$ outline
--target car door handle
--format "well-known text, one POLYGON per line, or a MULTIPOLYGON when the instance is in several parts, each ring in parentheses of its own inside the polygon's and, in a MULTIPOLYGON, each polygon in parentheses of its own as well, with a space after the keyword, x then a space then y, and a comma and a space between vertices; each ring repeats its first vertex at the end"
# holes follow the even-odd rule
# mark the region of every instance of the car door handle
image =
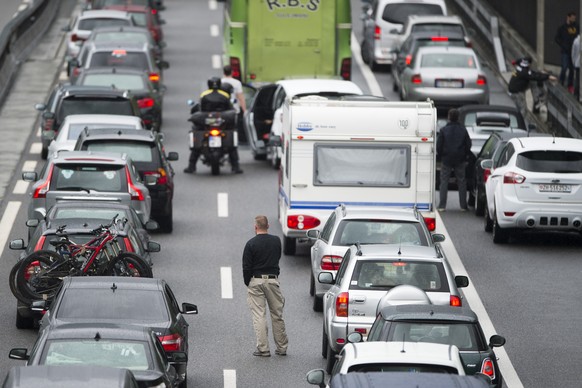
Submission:
POLYGON ((356 296, 353 298, 353 302, 356 303, 365 303, 366 299, 366 297, 364 296, 356 296))

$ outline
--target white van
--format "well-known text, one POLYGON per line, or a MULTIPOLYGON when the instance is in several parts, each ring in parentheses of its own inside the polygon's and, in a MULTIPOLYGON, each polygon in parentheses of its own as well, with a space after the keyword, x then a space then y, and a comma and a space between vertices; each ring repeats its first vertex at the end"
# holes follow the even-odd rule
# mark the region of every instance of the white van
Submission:
POLYGON ((280 139, 283 151, 279 181, 279 218, 284 236, 284 254, 294 255, 297 239, 306 237, 306 230, 322 228, 333 210, 340 204, 355 206, 377 206, 414 207, 423 212, 430 230, 434 230, 435 174, 435 138, 437 113, 432 102, 392 102, 368 96, 356 96, 333 99, 317 96, 309 96, 285 100, 283 107, 283 133, 280 139))
POLYGON ((444 0, 374 0, 372 5, 365 5, 364 22, 364 39, 361 47, 363 60, 368 63, 371 69, 375 70, 378 65, 390 65, 394 62, 395 56, 395 51, 403 41, 400 35, 404 25, 410 15, 447 15, 447 8, 444 0))

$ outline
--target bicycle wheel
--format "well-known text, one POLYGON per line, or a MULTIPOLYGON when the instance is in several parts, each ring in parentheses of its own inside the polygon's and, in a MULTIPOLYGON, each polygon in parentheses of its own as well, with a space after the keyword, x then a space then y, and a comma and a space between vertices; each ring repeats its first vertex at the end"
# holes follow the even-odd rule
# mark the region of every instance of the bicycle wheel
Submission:
POLYGON ((108 269, 109 275, 114 276, 150 277, 150 279, 153 275, 150 265, 142 258, 138 255, 127 252, 122 252, 112 260, 108 269))
POLYGON ((31 254, 20 262, 19 268, 16 272, 15 276, 17 289, 21 296, 30 300, 45 299, 50 299, 54 296, 64 277, 71 274, 71 265, 55 252, 45 250, 41 250, 31 254))
POLYGON ((10 289, 12 293, 17 299, 17 300, 26 305, 31 304, 32 300, 28 298, 25 298, 19 290, 17 284, 17 273, 20 268, 21 262, 19 261, 13 266, 9 275, 9 281, 10 289))

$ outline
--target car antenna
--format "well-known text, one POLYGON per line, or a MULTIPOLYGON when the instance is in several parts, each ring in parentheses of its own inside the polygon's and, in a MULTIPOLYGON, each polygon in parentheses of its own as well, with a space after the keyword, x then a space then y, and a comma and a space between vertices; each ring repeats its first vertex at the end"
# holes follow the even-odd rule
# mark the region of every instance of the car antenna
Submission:
POLYGON ((113 283, 111 287, 111 288, 114 294, 115 290, 116 292, 117 287, 115 283, 113 283))
POLYGON ((517 138, 517 140, 521 143, 519 144, 523 147, 521 148, 525 148, 520 138, 517 138))
POLYGON ((405 340, 405 333, 403 333, 402 344, 402 348, 400 352, 401 353, 406 353, 405 346, 406 341, 405 340))
POLYGON ((402 240, 402 236, 400 234, 399 239, 399 244, 398 255, 401 255, 402 254, 401 249, 402 245, 401 244, 402 240))
POLYGON ((552 144, 555 144, 555 140, 556 136, 554 131, 553 134, 553 139, 552 144))
POLYGON ((94 338, 95 341, 99 341, 101 338, 100 334, 101 333, 97 332, 94 338))
POLYGON ((357 250, 356 255, 360 256, 362 255, 360 242, 359 241, 355 243, 355 244, 357 248, 357 250))

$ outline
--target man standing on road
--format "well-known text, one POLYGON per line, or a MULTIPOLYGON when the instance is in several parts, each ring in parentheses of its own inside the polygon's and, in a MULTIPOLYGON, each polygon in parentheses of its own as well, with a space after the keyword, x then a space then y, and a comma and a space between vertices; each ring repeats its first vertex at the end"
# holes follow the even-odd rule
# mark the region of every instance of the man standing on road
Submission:
POLYGON ((572 47, 574 40, 581 30, 576 20, 576 13, 572 11, 567 14, 566 22, 559 27, 554 40, 559 45, 561 53, 561 71, 559 76, 560 84, 563 85, 566 79, 566 72, 568 72, 568 79, 567 86, 570 93, 574 92, 573 86, 574 78, 574 67, 571 56, 572 47))
POLYGON ((233 103, 235 109, 237 113, 237 123, 236 123, 239 135, 240 141, 246 141, 246 137, 242 126, 244 113, 246 110, 246 102, 243 90, 242 83, 237 79, 232 76, 232 69, 230 65, 226 65, 223 69, 223 77, 221 80, 223 85, 226 84, 231 85, 233 90, 232 94, 234 95, 235 99, 233 103))
POLYGON ((251 311, 256 338, 256 350, 252 355, 262 357, 270 357, 266 306, 267 304, 270 312, 274 340, 277 348, 275 354, 286 357, 288 343, 283 316, 283 309, 285 300, 280 289, 278 278, 280 272, 279 265, 281 254, 281 242, 279 237, 268 234, 268 220, 266 216, 259 215, 255 217, 255 236, 246 243, 243 254, 243 272, 244 282, 247 287, 247 302, 251 311))
POLYGON ((448 111, 448 123, 439 131, 437 139, 437 157, 441 159, 440 182, 440 199, 438 207, 438 211, 445 211, 446 207, 448 190, 449 179, 453 170, 454 170, 458 187, 460 207, 462 211, 467 211, 467 202, 466 193, 467 189, 466 178, 466 161, 471 151, 471 140, 465 127, 458 122, 459 118, 459 111, 453 108, 448 111))

